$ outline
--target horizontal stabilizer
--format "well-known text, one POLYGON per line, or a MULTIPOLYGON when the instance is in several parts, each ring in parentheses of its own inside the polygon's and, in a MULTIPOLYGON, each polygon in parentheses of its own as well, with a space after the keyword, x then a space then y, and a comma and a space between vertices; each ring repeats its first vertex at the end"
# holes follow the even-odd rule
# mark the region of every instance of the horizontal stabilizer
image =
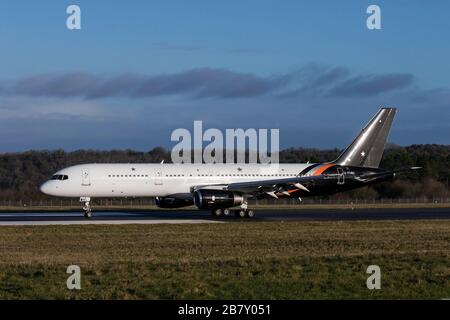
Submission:
POLYGON ((421 167, 404 167, 406 168, 401 168, 393 170, 384 171, 376 173, 369 174, 360 176, 359 178, 362 179, 368 179, 377 178, 385 176, 394 175, 394 176, 399 173, 402 173, 410 171, 417 170, 421 169, 421 167))

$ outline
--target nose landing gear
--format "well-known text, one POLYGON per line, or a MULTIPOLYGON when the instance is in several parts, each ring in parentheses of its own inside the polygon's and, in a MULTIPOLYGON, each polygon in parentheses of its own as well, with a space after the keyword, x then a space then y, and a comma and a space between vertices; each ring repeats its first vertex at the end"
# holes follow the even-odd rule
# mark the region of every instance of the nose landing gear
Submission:
POLYGON ((84 211, 84 217, 90 219, 88 218, 92 218, 92 210, 90 209, 84 209, 83 207, 84 211))
POLYGON ((90 197, 80 197, 80 202, 84 202, 83 210, 84 212, 84 217, 87 218, 92 218, 92 209, 90 205, 90 197))

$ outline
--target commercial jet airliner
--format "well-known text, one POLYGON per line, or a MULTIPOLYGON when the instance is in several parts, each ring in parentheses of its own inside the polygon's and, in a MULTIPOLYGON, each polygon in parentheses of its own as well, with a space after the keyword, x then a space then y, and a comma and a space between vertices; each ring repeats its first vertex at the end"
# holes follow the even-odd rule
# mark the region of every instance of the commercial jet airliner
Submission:
POLYGON ((417 167, 401 168, 397 170, 384 170, 379 167, 389 132, 396 112, 396 108, 381 108, 355 139, 335 161, 324 163, 277 164, 275 171, 267 171, 267 165, 259 164, 87 164, 75 165, 58 171, 39 188, 46 195, 62 197, 78 197, 84 204, 83 208, 85 217, 92 217, 91 199, 98 197, 156 197, 156 204, 162 208, 177 208, 194 205, 201 209, 211 210, 213 216, 227 216, 233 211, 237 217, 254 217, 254 211, 248 207, 247 199, 276 198, 299 198, 331 194, 366 186, 394 178, 397 173, 418 169, 417 167))

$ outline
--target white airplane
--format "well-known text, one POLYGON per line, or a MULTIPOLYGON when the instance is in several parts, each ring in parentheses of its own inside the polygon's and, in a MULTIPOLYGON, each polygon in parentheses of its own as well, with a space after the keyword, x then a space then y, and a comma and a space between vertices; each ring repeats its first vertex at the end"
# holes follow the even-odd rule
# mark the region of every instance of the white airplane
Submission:
POLYGON ((400 172, 417 169, 417 167, 410 167, 397 170, 385 170, 378 168, 380 163, 388 135, 396 112, 396 108, 381 108, 347 149, 335 161, 324 163, 277 164, 276 170, 267 170, 267 165, 257 164, 84 164, 67 167, 57 172, 47 181, 41 185, 40 191, 48 195, 62 197, 79 197, 84 204, 83 208, 85 217, 92 218, 91 198, 132 197, 156 197, 156 204, 163 208, 178 208, 194 204, 200 209, 209 209, 214 216, 227 216, 231 214, 230 208, 237 207, 234 213, 238 217, 254 217, 254 211, 248 208, 247 199, 276 198, 303 197, 325 195, 357 188, 390 179, 400 172))

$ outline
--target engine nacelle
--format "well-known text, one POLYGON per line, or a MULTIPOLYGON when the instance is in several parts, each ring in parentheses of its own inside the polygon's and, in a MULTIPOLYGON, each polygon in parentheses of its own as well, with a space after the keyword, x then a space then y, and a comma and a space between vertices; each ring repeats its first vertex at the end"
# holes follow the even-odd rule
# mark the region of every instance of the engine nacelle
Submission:
POLYGON ((155 202, 158 207, 163 208, 179 208, 189 206, 193 204, 193 202, 192 198, 180 198, 169 196, 167 197, 159 197, 155 198, 155 202))
POLYGON ((214 190, 202 189, 194 192, 194 204, 200 209, 226 208, 237 206, 241 205, 244 201, 243 196, 239 194, 232 191, 222 190, 214 190))

